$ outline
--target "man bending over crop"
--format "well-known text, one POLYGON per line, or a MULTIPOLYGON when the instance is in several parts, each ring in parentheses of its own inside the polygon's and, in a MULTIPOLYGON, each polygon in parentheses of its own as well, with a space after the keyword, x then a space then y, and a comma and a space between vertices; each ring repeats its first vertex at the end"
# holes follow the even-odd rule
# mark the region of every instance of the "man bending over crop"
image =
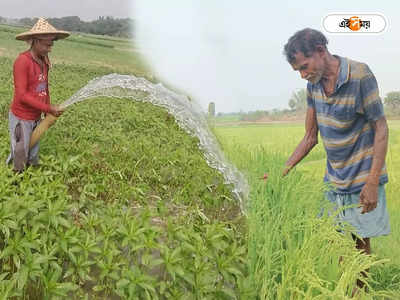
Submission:
MULTIPOLYGON (((307 28, 295 33, 288 41, 284 48, 284 53, 288 61, 294 70, 299 72, 302 78, 308 81, 307 86, 307 101, 308 105, 305 122, 306 134, 286 163, 283 175, 287 175, 294 166, 303 159, 318 142, 318 130, 322 138, 327 155, 326 170, 324 180, 331 188, 326 194, 326 198, 340 209, 344 206, 360 203, 359 207, 346 208, 340 215, 341 219, 353 226, 358 236, 354 236, 356 247, 367 254, 371 253, 370 238, 389 234, 390 230, 388 213, 387 212, 384 185, 388 180, 385 162, 388 140, 388 128, 375 76, 367 65, 347 58, 331 54, 327 48, 328 41, 322 33, 316 30, 307 28)), ((358 286, 363 287, 362 281, 358 281, 358 286)))

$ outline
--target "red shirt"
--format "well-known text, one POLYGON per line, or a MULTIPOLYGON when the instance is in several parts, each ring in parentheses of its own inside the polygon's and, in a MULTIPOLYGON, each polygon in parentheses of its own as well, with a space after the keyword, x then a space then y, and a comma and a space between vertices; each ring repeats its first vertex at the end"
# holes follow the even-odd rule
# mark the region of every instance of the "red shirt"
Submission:
POLYGON ((48 86, 48 72, 49 68, 47 63, 43 63, 43 69, 33 58, 29 50, 20 54, 14 63, 13 73, 14 77, 14 97, 11 106, 11 110, 14 115, 21 119, 28 120, 36 120, 40 118, 41 112, 45 112, 48 113, 50 109, 50 100, 48 86))

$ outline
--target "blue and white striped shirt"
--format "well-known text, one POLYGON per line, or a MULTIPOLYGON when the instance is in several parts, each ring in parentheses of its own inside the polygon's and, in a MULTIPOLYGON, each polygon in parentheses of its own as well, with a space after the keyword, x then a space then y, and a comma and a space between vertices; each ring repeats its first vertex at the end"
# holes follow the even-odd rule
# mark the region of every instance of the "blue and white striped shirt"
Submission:
MULTIPOLYGON (((379 95, 379 91, 376 79, 367 65, 345 58, 336 56, 340 61, 339 73, 334 92, 331 96, 327 97, 321 83, 307 83, 307 98, 308 106, 315 109, 319 129, 327 155, 327 163, 324 181, 330 184, 340 193, 355 193, 360 191, 365 183, 372 165, 373 153, 373 146, 375 134, 370 122, 375 121, 384 116, 383 106, 379 95)), ((389 182, 385 165, 381 171, 380 184, 389 182)))

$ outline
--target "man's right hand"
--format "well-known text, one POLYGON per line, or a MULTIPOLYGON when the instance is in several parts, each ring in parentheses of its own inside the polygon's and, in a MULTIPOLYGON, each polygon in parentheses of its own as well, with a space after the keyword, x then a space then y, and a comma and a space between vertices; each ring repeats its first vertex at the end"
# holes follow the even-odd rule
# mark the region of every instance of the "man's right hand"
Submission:
POLYGON ((305 123, 306 131, 305 135, 302 140, 298 145, 293 153, 285 163, 285 168, 282 173, 282 176, 286 176, 294 166, 296 166, 311 150, 318 142, 318 127, 315 108, 308 107, 306 115, 306 121, 305 123))
POLYGON ((284 177, 289 173, 292 168, 292 166, 286 166, 282 173, 282 177, 284 177))
POLYGON ((50 112, 48 112, 56 117, 59 117, 64 111, 65 110, 60 107, 61 106, 55 105, 50 105, 50 112))

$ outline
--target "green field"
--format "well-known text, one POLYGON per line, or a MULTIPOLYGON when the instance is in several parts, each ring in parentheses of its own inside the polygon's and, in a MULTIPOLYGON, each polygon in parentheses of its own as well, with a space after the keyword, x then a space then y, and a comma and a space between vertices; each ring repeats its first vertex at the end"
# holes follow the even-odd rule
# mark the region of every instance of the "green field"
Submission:
MULTIPOLYGON (((350 263, 341 270, 336 270, 338 260, 333 259, 354 246, 349 237, 339 242, 342 237, 337 237, 335 232, 324 226, 316 217, 320 209, 323 189, 322 180, 325 169, 325 153, 321 141, 286 179, 280 177, 284 164, 304 134, 304 123, 285 124, 218 126, 214 129, 223 149, 230 159, 248 176, 252 188, 249 213, 249 240, 255 242, 254 249, 249 245, 249 260, 256 265, 250 268, 250 273, 261 276, 253 280, 264 298, 273 299, 306 299, 315 297, 319 299, 344 299, 346 287, 340 285, 343 278, 352 272, 350 263), (260 180, 264 173, 269 173, 268 181, 260 180), (285 268, 288 279, 284 283, 282 278, 285 268), (275 235, 270 231, 275 229, 279 232, 275 235), (263 243, 265 248, 257 249, 263 243), (327 280, 330 284, 318 280, 327 280), (327 236, 330 236, 327 244, 327 236)), ((399 232, 400 226, 399 199, 397 193, 399 188, 400 146, 400 121, 389 121, 390 140, 387 158, 387 166, 389 174, 389 183, 386 190, 391 223, 392 234, 388 236, 372 239, 373 260, 369 264, 381 261, 371 268, 370 282, 371 290, 370 295, 363 295, 360 299, 367 299, 376 292, 374 298, 379 299, 383 297, 398 299, 400 295, 400 260, 397 254, 400 244, 399 232)), ((353 263, 363 263, 352 257, 353 263)), ((347 282, 355 279, 346 278, 347 282)))
MULTIPOLYGON (((356 252, 350 238, 337 232, 330 217, 317 218, 323 187, 321 183, 325 156, 321 144, 285 179, 280 176, 282 165, 304 133, 303 124, 291 124, 218 127, 214 130, 226 155, 248 178, 251 189, 246 205, 246 216, 241 215, 238 203, 220 173, 208 166, 198 146, 198 140, 179 128, 173 117, 163 109, 144 102, 134 102, 129 99, 96 98, 71 106, 41 140, 41 167, 28 169, 22 174, 14 174, 9 166, 0 163, 0 299, 290 299, 348 299, 360 271, 370 267, 369 294, 362 294, 360 299, 400 299, 400 260, 396 254, 400 244, 398 236, 400 217, 396 206, 400 201, 396 198, 400 143, 400 123, 390 122, 390 145, 387 162, 390 177, 387 192, 393 234, 373 241, 374 256, 368 257, 356 252), (265 172, 269 174, 268 180, 260 179, 265 172)), ((73 35, 69 39, 56 42, 51 54, 50 91, 53 103, 61 103, 95 77, 111 73, 133 74, 155 80, 151 72, 137 52, 133 41, 89 35, 73 35)), ((12 64, 17 54, 26 49, 26 45, 13 38, 22 29, 0 25, 0 113, 3 120, 0 124, 0 159, 4 161, 9 152, 8 111, 12 93, 12 64)))
MULTIPOLYGON (((0 299, 178 299, 231 299, 240 293, 238 281, 247 276, 245 230, 237 202, 224 182, 222 175, 208 166, 198 146, 198 141, 179 128, 174 119, 165 110, 147 103, 121 99, 98 98, 71 106, 41 141, 41 167, 30 168, 20 175, 15 175, 9 166, 0 163, 0 299)), ((151 74, 135 51, 131 41, 86 35, 74 36, 70 39, 56 42, 51 55, 53 67, 50 73, 50 91, 53 103, 61 103, 95 77, 115 72, 151 78, 151 74)), ((27 45, 14 40, 14 35, 21 30, 2 26, 0 30, 0 96, 0 111, 3 121, 0 126, 0 157, 3 162, 9 151, 8 124, 8 111, 12 93, 12 65, 17 53, 26 49, 27 45)))

